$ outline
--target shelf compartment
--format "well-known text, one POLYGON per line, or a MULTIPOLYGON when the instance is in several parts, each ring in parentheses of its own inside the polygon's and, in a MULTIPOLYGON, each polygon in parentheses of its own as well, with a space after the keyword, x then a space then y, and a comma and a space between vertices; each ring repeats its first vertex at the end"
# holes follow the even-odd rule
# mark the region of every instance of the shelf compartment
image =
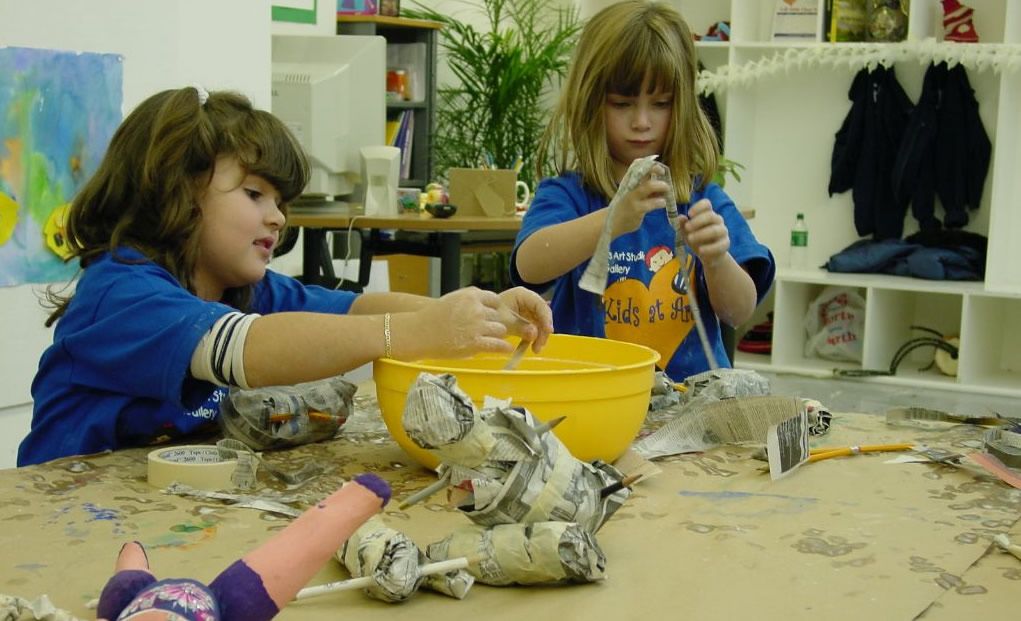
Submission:
MULTIPOLYGON (((804 326, 804 319, 813 302, 827 286, 823 284, 796 282, 779 280, 776 285, 773 334, 772 363, 780 367, 809 371, 814 373, 833 368, 858 368, 862 366, 855 362, 841 362, 804 354, 805 346, 808 339, 804 326)), ((856 292, 863 297, 867 296, 865 288, 855 288, 856 292)))
POLYGON ((1001 298, 989 296, 973 295, 965 299, 965 321, 962 333, 959 366, 960 381, 996 391, 1011 389, 1015 394, 1021 386, 1021 298, 1001 298))
MULTIPOLYGON (((911 329, 913 325, 932 329, 945 336, 955 336, 960 334, 962 322, 962 297, 956 294, 884 289, 870 289, 867 299, 866 312, 865 345, 863 353, 863 367, 870 369, 888 369, 898 349, 913 338, 935 336, 924 330, 911 329)), ((920 347, 911 352, 897 367, 897 376, 906 377, 910 375, 919 378, 930 377, 943 383, 948 376, 943 375, 935 366, 926 371, 918 371, 933 361, 935 347, 920 347)))

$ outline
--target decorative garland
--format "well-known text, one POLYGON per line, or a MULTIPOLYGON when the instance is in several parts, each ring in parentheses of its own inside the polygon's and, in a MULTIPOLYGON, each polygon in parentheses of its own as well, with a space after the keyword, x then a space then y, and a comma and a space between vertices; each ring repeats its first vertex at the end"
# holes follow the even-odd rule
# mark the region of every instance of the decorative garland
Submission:
POLYGON ((853 72, 865 68, 873 69, 880 65, 888 67, 898 62, 945 63, 952 67, 960 64, 971 70, 982 71, 990 70, 997 74, 1021 69, 1021 46, 1008 44, 968 44, 939 42, 932 38, 923 40, 894 43, 874 43, 823 45, 804 47, 793 47, 778 51, 771 56, 738 65, 724 65, 713 71, 701 71, 696 81, 700 92, 707 95, 733 87, 745 87, 782 72, 820 67, 845 68, 853 72))

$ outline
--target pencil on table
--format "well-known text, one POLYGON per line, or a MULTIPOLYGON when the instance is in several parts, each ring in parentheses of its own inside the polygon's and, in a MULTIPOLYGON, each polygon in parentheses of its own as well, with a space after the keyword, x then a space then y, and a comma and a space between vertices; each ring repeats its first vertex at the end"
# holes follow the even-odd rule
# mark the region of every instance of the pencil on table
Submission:
POLYGON ((639 480, 643 475, 639 473, 627 476, 616 482, 605 487, 600 490, 600 498, 604 498, 626 487, 629 487, 639 480))
MULTIPOLYGON (((333 417, 326 413, 315 410, 308 410, 308 418, 311 420, 316 420, 329 422, 333 420, 333 417)), ((275 414, 271 414, 268 419, 270 423, 282 423, 291 420, 295 415, 291 413, 279 413, 275 414)))
POLYGON ((869 452, 907 451, 916 448, 913 444, 902 443, 900 444, 872 445, 867 445, 844 447, 835 447, 812 449, 810 451, 810 456, 807 461, 812 462, 819 461, 835 457, 847 456, 869 452))

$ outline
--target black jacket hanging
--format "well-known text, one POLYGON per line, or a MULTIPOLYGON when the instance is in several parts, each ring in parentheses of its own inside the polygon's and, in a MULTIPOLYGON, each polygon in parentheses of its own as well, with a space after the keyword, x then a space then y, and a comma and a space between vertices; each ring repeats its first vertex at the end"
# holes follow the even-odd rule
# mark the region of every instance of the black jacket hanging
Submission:
POLYGON ((863 69, 855 77, 848 95, 853 104, 836 136, 831 164, 830 195, 851 189, 854 206, 854 222, 857 233, 862 237, 871 235, 876 239, 901 238, 907 201, 894 195, 891 170, 912 108, 911 102, 897 81, 893 68, 878 67, 873 70, 863 69))
POLYGON ((979 207, 991 155, 991 145, 978 114, 978 105, 963 66, 948 67, 945 63, 931 65, 926 73, 920 98, 911 118, 897 157, 893 173, 894 190, 899 199, 911 201, 913 214, 924 232, 939 229, 941 224, 935 216, 934 199, 938 195, 945 212, 945 226, 952 228, 964 227, 968 221, 967 208, 975 209, 979 207))
POLYGON ((937 137, 936 176, 936 191, 946 212, 944 223, 949 228, 961 228, 969 222, 966 208, 979 209, 984 184, 991 156, 991 143, 985 131, 978 113, 978 105, 963 66, 957 65, 949 69, 943 107, 939 119, 940 128, 937 137))
POLYGON ((939 112, 946 78, 946 64, 930 65, 925 75, 919 100, 912 113, 896 159, 893 174, 893 190, 898 199, 911 202, 912 213, 919 223, 920 231, 940 230, 941 222, 934 216, 935 186, 935 154, 939 112))

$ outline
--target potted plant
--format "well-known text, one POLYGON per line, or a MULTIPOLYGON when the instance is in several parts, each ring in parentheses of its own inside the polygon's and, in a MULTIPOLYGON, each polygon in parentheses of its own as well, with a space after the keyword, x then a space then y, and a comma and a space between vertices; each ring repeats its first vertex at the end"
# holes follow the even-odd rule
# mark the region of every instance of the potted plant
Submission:
POLYGON ((745 168, 743 164, 727 158, 721 154, 719 158, 716 172, 713 178, 713 182, 717 183, 720 187, 724 187, 727 175, 732 176, 736 181, 741 182, 741 177, 738 171, 745 168))
POLYGON ((481 0, 481 7, 477 1, 464 4, 484 14, 487 27, 483 30, 453 15, 442 13, 419 5, 403 14, 416 18, 434 20, 443 24, 440 47, 456 82, 439 86, 434 146, 434 167, 443 176, 450 167, 475 167, 481 165, 519 169, 519 179, 534 187, 534 156, 548 117, 548 95, 566 72, 580 24, 577 11, 574 7, 553 8, 548 0, 481 0))

